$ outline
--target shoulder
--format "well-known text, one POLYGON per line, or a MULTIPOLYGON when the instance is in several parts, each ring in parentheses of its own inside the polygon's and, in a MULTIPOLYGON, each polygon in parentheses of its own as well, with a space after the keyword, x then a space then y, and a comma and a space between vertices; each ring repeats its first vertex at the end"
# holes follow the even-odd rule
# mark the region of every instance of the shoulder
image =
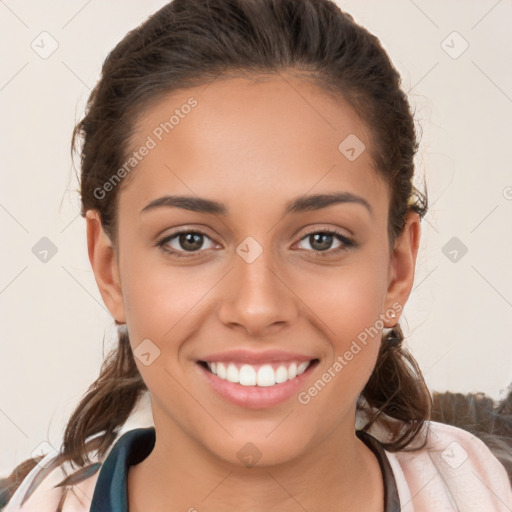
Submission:
POLYGON ((89 512, 91 501, 101 466, 106 454, 101 459, 96 456, 90 456, 90 462, 82 468, 74 466, 68 461, 59 464, 55 451, 43 457, 24 478, 1 512, 55 512, 59 511, 66 512, 89 512))
POLYGON ((88 451, 88 462, 83 468, 69 461, 62 462, 57 452, 48 454, 38 462, 26 476, 12 496, 5 508, 0 508, 0 512, 90 512, 92 504, 103 499, 103 495, 112 491, 116 495, 113 499, 121 501, 125 486, 126 467, 144 457, 153 447, 155 438, 153 426, 135 428, 126 425, 117 432, 105 453, 99 456, 97 451, 88 451))
POLYGON ((425 447, 414 451, 386 452, 392 466, 402 500, 403 512, 417 510, 427 512, 436 510, 485 511, 512 511, 512 488, 505 468, 481 440, 467 431, 457 427, 436 422, 429 421, 425 447))

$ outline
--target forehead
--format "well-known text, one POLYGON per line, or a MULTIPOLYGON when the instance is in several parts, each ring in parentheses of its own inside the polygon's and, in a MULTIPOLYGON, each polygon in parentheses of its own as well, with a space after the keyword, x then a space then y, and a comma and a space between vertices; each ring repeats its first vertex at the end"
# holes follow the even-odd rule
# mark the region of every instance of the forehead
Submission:
POLYGON ((205 85, 179 90, 165 96, 143 112, 138 119, 128 154, 145 146, 149 147, 139 159, 121 196, 129 196, 130 202, 141 204, 165 193, 182 193, 221 198, 227 203, 234 199, 243 204, 265 204, 278 195, 293 196, 337 190, 367 195, 374 201, 384 190, 384 184, 374 167, 368 130, 350 105, 340 96, 330 94, 307 81, 285 73, 259 78, 232 78, 214 81, 205 85))

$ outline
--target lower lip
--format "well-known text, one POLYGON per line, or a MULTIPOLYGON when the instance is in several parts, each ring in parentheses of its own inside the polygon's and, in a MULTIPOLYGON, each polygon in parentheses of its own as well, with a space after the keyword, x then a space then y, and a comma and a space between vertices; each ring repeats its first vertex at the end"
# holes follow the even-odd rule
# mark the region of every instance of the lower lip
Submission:
POLYGON ((309 365, 303 373, 294 378, 283 383, 276 384, 272 386, 245 386, 240 384, 227 381, 220 378, 208 370, 200 363, 196 364, 199 370, 213 390, 232 403, 243 407, 255 409, 261 408, 265 408, 277 405, 287 400, 298 392, 318 364, 318 360, 309 365))

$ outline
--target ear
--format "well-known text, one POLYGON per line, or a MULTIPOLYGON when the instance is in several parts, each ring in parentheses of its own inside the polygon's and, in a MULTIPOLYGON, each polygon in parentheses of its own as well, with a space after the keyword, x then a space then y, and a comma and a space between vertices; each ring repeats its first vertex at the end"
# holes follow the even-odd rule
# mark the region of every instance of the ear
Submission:
POLYGON ((106 306, 117 322, 121 324, 126 323, 125 311, 120 281, 118 264, 114 248, 110 239, 103 229, 100 216, 98 210, 87 210, 86 215, 88 252, 89 258, 101 296, 106 306))
POLYGON ((389 327, 391 327, 397 323, 400 313, 408 299, 413 285, 417 255, 418 251, 421 231, 419 214, 413 211, 409 211, 406 215, 406 223, 403 232, 395 241, 390 261, 389 278, 388 289, 386 293, 385 302, 386 310, 395 309, 397 316, 389 327), (398 311, 392 306, 397 303, 402 307, 398 311))

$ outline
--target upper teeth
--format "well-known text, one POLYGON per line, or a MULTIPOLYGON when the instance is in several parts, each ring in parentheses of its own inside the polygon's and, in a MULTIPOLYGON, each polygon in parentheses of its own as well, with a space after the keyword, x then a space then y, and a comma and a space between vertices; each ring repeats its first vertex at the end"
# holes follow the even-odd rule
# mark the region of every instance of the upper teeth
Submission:
POLYGON ((247 386, 272 386, 289 380, 303 373, 309 365, 311 361, 299 363, 298 362, 286 363, 281 363, 273 368, 272 364, 265 364, 259 367, 254 365, 244 364, 239 368, 233 363, 214 362, 206 362, 211 371, 221 379, 247 386))

